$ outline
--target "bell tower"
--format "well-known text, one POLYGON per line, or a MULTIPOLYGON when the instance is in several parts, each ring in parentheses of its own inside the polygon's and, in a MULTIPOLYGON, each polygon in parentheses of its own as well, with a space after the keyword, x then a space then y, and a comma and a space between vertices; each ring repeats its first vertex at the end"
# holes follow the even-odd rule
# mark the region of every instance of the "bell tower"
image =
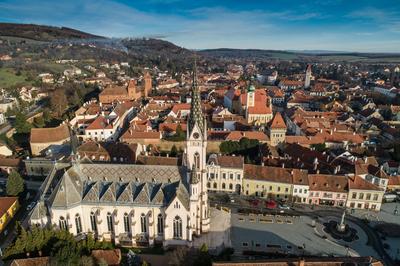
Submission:
POLYGON ((200 93, 197 81, 197 73, 196 60, 194 64, 192 86, 191 91, 192 97, 190 113, 188 120, 186 148, 186 154, 187 179, 190 189, 190 208, 192 225, 195 225, 194 231, 198 234, 209 231, 210 226, 209 209, 207 186, 206 161, 207 135, 207 123, 205 118, 202 113, 200 93))

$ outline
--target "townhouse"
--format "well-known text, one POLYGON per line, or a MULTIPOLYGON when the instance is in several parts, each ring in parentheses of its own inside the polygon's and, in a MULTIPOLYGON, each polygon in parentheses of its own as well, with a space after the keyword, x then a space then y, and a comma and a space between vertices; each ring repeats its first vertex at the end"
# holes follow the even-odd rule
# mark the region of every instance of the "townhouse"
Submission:
POLYGON ((349 186, 348 197, 346 207, 354 209, 364 209, 378 211, 380 210, 383 198, 384 193, 384 189, 379 187, 356 175, 356 176, 349 177, 348 182, 349 186))
POLYGON ((308 203, 317 205, 340 206, 345 206, 346 201, 348 194, 348 181, 346 176, 334 175, 312 174, 308 176, 309 188, 309 194, 308 203))
POLYGON ((244 158, 240 156, 227 156, 223 155, 211 154, 208 159, 206 167, 207 173, 208 178, 207 187, 209 191, 214 191, 235 192, 239 194, 241 193, 244 174, 243 175, 244 158))

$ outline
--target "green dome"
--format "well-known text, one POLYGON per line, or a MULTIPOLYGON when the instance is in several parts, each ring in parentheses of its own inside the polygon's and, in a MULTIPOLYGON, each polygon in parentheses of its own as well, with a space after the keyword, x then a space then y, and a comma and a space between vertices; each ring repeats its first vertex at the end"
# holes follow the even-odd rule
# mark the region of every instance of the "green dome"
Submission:
POLYGON ((248 87, 248 92, 254 92, 255 90, 255 86, 253 84, 249 84, 251 85, 248 87))

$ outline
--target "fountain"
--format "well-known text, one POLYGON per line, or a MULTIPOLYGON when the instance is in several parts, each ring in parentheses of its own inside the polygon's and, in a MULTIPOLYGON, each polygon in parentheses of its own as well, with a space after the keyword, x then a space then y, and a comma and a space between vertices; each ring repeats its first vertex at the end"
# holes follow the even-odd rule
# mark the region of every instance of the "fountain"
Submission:
POLYGON ((324 225, 323 231, 332 237, 337 240, 343 240, 347 242, 351 242, 358 239, 357 232, 358 231, 353 228, 349 227, 349 225, 345 223, 346 210, 345 208, 341 217, 340 223, 336 222, 338 221, 331 220, 326 223, 322 224, 324 225))

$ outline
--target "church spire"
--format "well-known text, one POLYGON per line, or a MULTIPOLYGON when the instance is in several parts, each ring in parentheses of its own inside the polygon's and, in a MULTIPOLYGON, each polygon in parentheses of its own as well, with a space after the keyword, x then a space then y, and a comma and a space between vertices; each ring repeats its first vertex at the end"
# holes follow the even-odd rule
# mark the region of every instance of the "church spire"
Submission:
POLYGON ((196 124, 198 125, 200 131, 204 134, 203 130, 205 121, 202 113, 201 102, 200 91, 198 85, 197 75, 197 71, 196 58, 195 58, 193 70, 193 78, 191 91, 192 95, 191 107, 189 119, 188 123, 189 125, 189 134, 191 133, 193 129, 196 124))

